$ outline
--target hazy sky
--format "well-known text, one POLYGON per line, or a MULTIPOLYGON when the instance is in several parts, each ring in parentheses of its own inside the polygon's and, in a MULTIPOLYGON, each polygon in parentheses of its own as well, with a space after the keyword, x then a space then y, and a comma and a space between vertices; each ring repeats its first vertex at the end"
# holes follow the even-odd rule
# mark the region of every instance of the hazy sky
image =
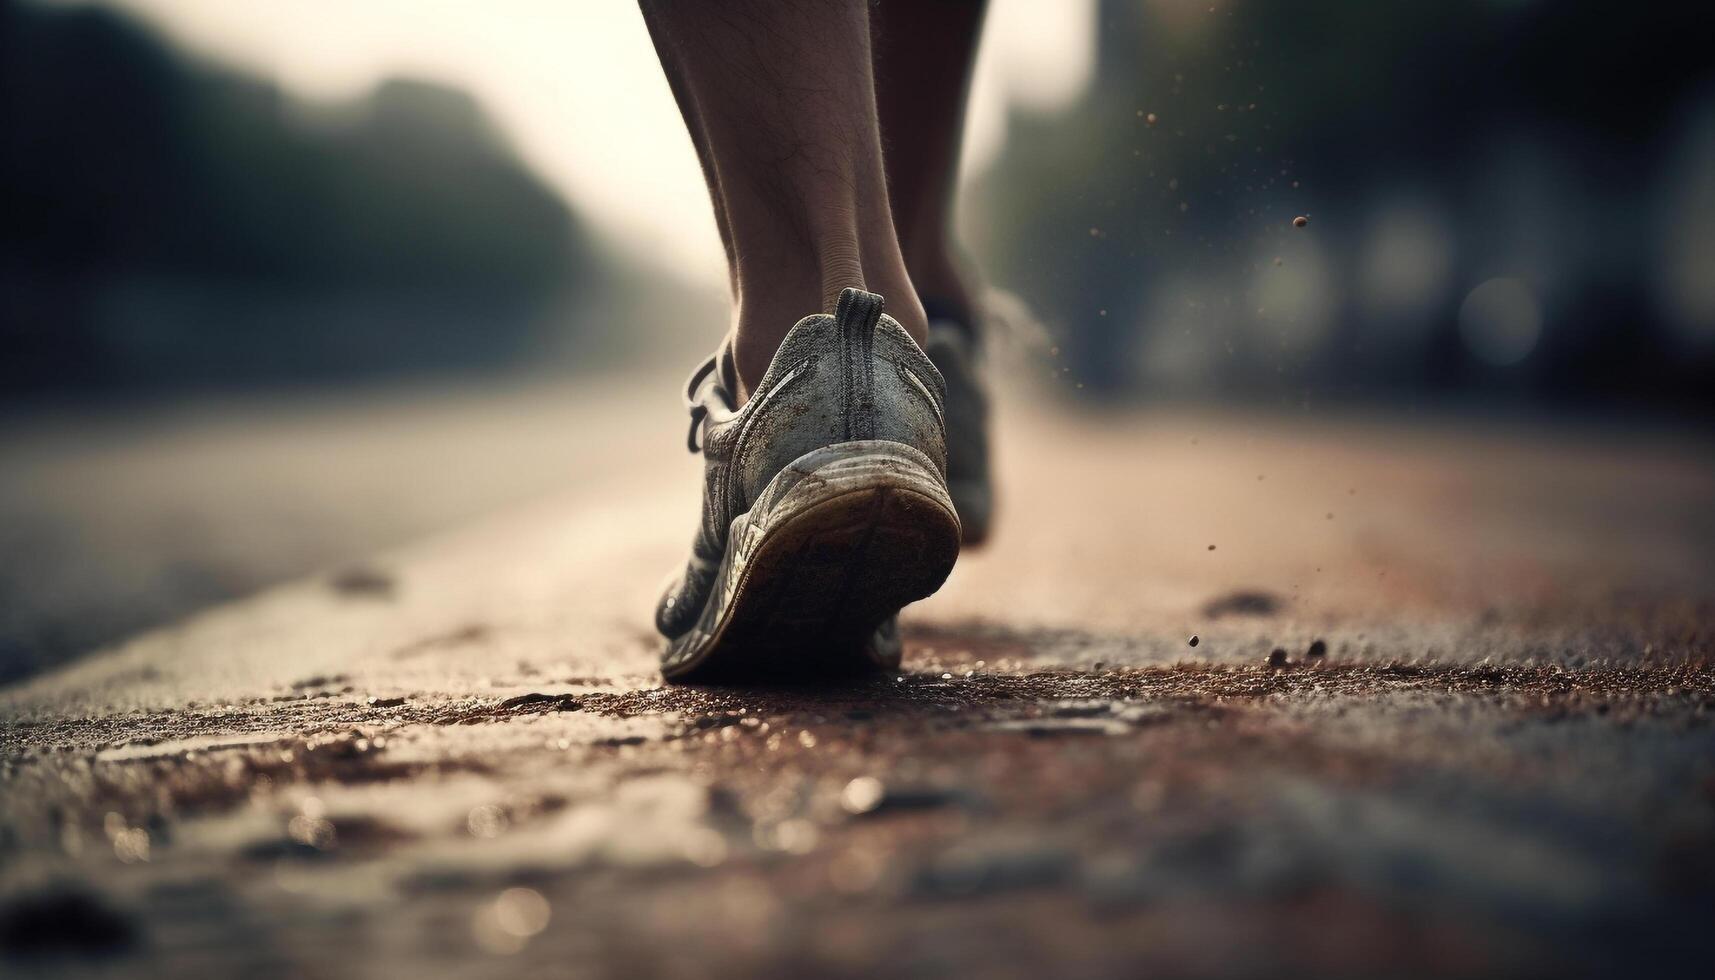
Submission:
MULTIPOLYGON (((495 117, 525 159, 627 252, 673 262, 689 277, 724 282, 718 242, 696 163, 634 2, 627 0, 222 0, 105 0, 135 13, 192 53, 274 79, 292 93, 312 99, 338 99, 362 93, 384 76, 400 74, 450 83, 471 91, 495 117)), ((1010 103, 1051 108, 1075 98, 1089 78, 1094 49, 1094 0, 993 0, 972 98, 966 170, 983 167, 1005 139, 1005 110, 1010 103)))

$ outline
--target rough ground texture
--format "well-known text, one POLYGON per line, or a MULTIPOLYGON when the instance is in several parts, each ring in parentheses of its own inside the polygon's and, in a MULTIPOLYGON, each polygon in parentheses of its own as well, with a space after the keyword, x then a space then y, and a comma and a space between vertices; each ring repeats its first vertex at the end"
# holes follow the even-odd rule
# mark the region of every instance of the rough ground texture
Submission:
POLYGON ((839 689, 684 689, 660 684, 647 611, 692 529, 696 461, 671 455, 677 422, 604 446, 597 477, 569 493, 348 569, 216 608, 0 694, 0 952, 6 972, 178 976, 945 976, 1702 974, 1715 943, 1715 469, 1704 446, 1678 440, 1152 416, 1094 419, 1003 417, 1003 514, 992 549, 966 557, 943 593, 907 614, 907 671, 839 689))

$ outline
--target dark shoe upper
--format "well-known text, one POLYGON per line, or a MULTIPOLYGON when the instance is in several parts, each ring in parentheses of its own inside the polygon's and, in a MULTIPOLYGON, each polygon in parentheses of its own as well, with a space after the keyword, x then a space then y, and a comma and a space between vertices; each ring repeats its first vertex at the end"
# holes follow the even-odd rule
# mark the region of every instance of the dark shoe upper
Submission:
POLYGON ((962 526, 965 545, 976 545, 988 537, 993 513, 993 500, 988 425, 989 405, 981 374, 982 342, 968 311, 926 301, 930 317, 927 352, 946 382, 947 469, 948 487, 962 526))
POLYGON ((935 364, 895 320, 883 314, 881 296, 850 288, 841 293, 835 314, 807 316, 791 329, 745 405, 737 407, 737 384, 729 349, 726 345, 694 372, 686 389, 692 419, 690 445, 706 459, 702 514, 686 568, 669 583, 656 610, 658 631, 672 639, 696 624, 716 579, 732 522, 749 510, 768 483, 798 457, 841 442, 872 439, 900 442, 924 453, 946 475, 946 384, 935 364))

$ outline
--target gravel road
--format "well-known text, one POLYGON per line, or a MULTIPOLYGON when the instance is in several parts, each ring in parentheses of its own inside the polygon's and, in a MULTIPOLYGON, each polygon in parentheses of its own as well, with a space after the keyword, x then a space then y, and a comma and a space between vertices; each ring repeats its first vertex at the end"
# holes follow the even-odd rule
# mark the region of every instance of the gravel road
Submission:
POLYGON ((1149 412, 1080 417, 1005 407, 1002 515, 993 548, 965 557, 944 592, 906 613, 906 671, 842 688, 692 689, 661 685, 647 610, 691 532, 697 461, 673 450, 679 424, 667 411, 565 437, 578 476, 559 491, 160 627, 0 692, 0 950, 10 968, 50 974, 312 976, 948 976, 1675 974, 1707 969, 1715 888, 1715 467, 1705 446, 1660 433, 1590 434, 1149 412))

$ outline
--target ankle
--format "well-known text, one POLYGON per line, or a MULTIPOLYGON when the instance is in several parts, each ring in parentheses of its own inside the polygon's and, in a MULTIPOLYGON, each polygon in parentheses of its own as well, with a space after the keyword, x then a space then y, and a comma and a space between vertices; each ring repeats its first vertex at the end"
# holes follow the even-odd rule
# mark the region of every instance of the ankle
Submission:
MULTIPOLYGON (((842 284, 832 290, 832 297, 818 304, 800 297, 816 294, 802 289, 780 290, 765 298, 739 301, 735 318, 733 356, 741 391, 737 393, 741 401, 746 400, 767 370, 787 333, 803 317, 817 312, 832 313, 842 284)), ((848 285, 881 293, 886 303, 885 312, 921 345, 927 342, 927 319, 923 306, 908 280, 903 278, 897 286, 884 288, 875 282, 858 281, 848 285)))
POLYGON ((856 234, 832 220, 828 229, 773 225, 749 227, 738 238, 733 274, 735 285, 734 332, 734 357, 742 399, 758 384, 788 332, 801 318, 818 313, 831 313, 841 288, 865 284, 856 234))
POLYGON ((882 296, 885 302, 885 314, 892 318, 921 346, 927 343, 927 317, 917 291, 902 268, 895 276, 871 277, 865 288, 882 296))
POLYGON ((780 288, 760 297, 741 289, 734 314, 733 357, 740 387, 739 398, 745 400, 760 381, 787 333, 803 317, 818 311, 820 303, 820 291, 817 285, 801 285, 797 288, 780 288))
POLYGON ((966 272, 966 264, 950 245, 943 243, 935 247, 908 254, 906 260, 911 280, 919 296, 941 316, 950 315, 948 311, 958 311, 958 315, 974 318, 977 314, 976 291, 972 284, 975 280, 966 272))
POLYGON ((777 254, 770 265, 738 261, 733 353, 743 400, 759 383, 789 330, 803 317, 817 313, 833 313, 840 291, 851 286, 880 294, 886 303, 885 312, 921 345, 927 342, 927 316, 896 249, 877 261, 860 260, 858 248, 836 245, 825 250, 813 265, 806 263, 787 269, 777 254))

